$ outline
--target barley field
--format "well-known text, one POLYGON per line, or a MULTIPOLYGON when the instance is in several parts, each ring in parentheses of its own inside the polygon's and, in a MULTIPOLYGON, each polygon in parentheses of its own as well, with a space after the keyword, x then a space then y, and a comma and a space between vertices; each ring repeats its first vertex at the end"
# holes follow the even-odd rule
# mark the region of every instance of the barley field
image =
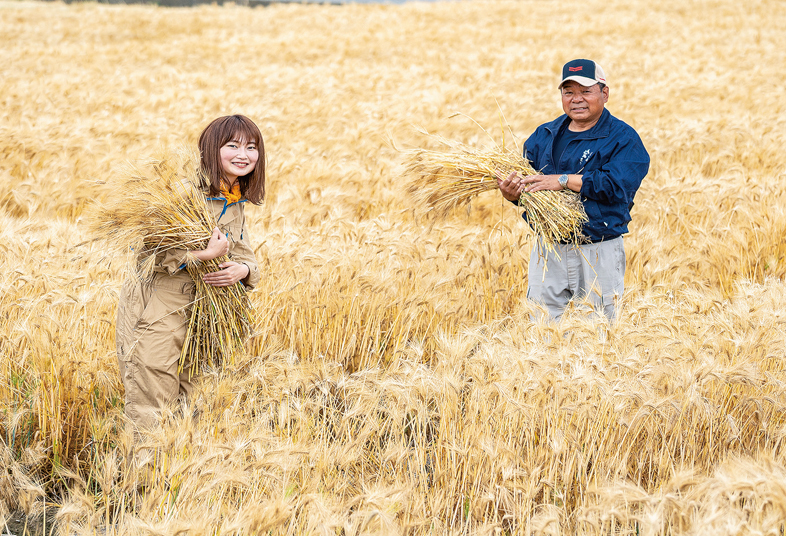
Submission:
POLYGON ((786 524, 786 102, 782 97, 786 4, 779 0, 608 0, 505 0, 336 6, 306 5, 164 7, 0 1, 0 533, 16 518, 51 534, 226 535, 386 534, 645 535, 783 535, 786 524), (248 114, 261 127, 268 155, 268 199, 245 213, 264 279, 252 295, 257 327, 246 355, 224 369, 206 372, 188 406, 171 408, 160 429, 135 443, 126 428, 114 346, 115 310, 128 259, 117 255, 87 228, 91 209, 114 193, 105 183, 128 164, 195 141, 210 119, 232 113, 248 114), (638 196, 626 244, 628 259, 624 308, 618 324, 605 327, 576 307, 558 324, 543 322, 526 298, 528 256, 533 239, 514 207, 492 191, 445 217, 429 216, 408 195, 403 156, 409 149, 434 147, 429 132, 472 146, 521 143, 537 125, 561 113, 557 86, 561 64, 576 57, 596 58, 609 75, 611 112, 637 128, 653 160, 638 196))

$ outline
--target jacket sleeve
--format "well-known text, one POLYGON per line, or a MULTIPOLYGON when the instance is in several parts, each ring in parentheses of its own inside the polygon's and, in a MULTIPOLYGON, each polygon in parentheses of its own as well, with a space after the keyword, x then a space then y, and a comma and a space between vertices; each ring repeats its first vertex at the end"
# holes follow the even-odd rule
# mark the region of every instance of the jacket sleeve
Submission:
POLYGON ((242 281, 247 289, 254 289, 258 284, 261 277, 255 254, 248 237, 248 233, 246 225, 245 216, 243 216, 241 239, 235 242, 231 255, 233 261, 245 264, 249 267, 249 275, 242 281))
POLYGON ((188 251, 184 249, 171 249, 159 254, 156 260, 156 265, 164 269, 169 275, 173 275, 179 272, 186 266, 188 251))
MULTIPOLYGON (((522 155, 530 164, 535 170, 539 170, 544 166, 541 162, 543 151, 541 139, 543 136, 543 128, 541 126, 527 139, 522 148, 522 155)), ((518 207, 520 204, 518 200, 514 201, 509 201, 518 207)))
POLYGON ((629 207, 637 190, 648 171, 650 160, 642 142, 635 132, 631 132, 612 147, 608 155, 602 155, 602 160, 599 167, 584 174, 582 178, 583 183, 580 191, 581 195, 589 199, 605 204, 621 204, 629 207))
POLYGON ((541 144, 537 142, 541 136, 540 134, 541 128, 538 128, 526 141, 523 146, 523 157, 528 160, 534 169, 538 169, 543 166, 540 164, 541 154, 541 144))

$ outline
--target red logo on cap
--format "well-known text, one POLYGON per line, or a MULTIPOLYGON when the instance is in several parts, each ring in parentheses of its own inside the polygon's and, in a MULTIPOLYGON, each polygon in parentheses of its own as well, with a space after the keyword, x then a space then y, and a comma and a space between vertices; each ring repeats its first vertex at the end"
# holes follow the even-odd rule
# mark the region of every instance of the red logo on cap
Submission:
POLYGON ((582 65, 577 67, 569 67, 569 71, 571 72, 582 71, 583 69, 582 65))

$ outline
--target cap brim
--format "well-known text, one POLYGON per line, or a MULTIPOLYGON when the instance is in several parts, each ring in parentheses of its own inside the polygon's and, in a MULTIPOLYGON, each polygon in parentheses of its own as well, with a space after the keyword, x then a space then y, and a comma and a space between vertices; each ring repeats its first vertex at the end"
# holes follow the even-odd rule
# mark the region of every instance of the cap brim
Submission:
POLYGON ((568 81, 575 81, 582 85, 582 86, 589 87, 599 83, 597 80, 581 76, 569 76, 562 81, 558 87, 561 88, 564 83, 568 81))

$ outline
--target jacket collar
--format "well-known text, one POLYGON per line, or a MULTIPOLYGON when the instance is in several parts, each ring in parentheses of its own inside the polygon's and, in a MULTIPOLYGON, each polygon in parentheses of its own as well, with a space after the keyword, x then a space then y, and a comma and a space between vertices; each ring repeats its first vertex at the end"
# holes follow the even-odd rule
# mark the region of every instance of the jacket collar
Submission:
MULTIPOLYGON (((597 123, 590 129, 578 134, 577 139, 598 139, 608 137, 610 133, 611 125, 611 113, 604 107, 602 114, 597 123)), ((566 113, 551 122, 546 124, 545 127, 553 137, 556 136, 563 124, 571 120, 566 113)))
POLYGON ((221 202, 223 206, 220 214, 218 215, 217 220, 220 220, 226 213, 228 208, 232 206, 237 204, 239 205, 246 202, 246 198, 241 198, 240 200, 233 202, 229 202, 224 196, 220 195, 217 197, 205 197, 209 201, 214 201, 221 202))

